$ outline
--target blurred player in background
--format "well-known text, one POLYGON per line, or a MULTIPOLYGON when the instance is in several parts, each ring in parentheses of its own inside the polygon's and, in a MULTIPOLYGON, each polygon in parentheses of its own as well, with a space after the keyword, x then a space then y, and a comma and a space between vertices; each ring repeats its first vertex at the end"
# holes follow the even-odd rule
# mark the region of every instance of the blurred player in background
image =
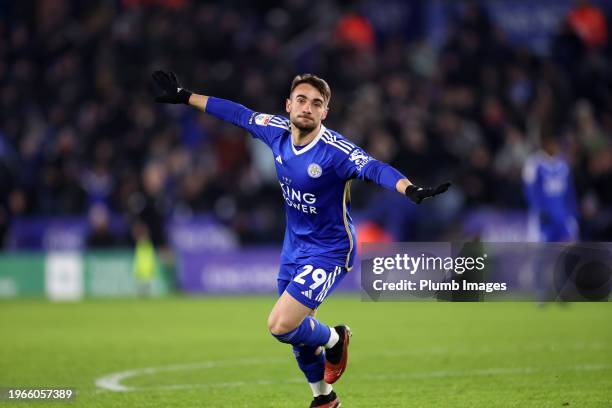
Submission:
MULTIPOLYGON (((525 193, 529 208, 528 225, 528 238, 530 242, 569 242, 578 240, 577 209, 575 191, 570 166, 567 160, 562 154, 559 141, 556 137, 547 134, 542 137, 541 144, 542 148, 529 157, 523 169, 523 177, 525 193)), ((549 274, 544 266, 552 264, 540 258, 536 263, 535 277, 537 294, 540 301, 545 300, 549 274)), ((542 252, 541 257, 546 256, 542 252)))
POLYGON ((157 267, 157 262, 155 248, 150 238, 147 225, 140 221, 136 221, 132 227, 132 231, 133 239, 135 244, 134 253, 133 270, 138 282, 138 292, 141 297, 147 297, 151 296, 153 289, 153 280, 157 267))
POLYGON ((578 237, 576 198, 570 166, 566 158, 562 155, 559 142, 555 137, 548 135, 542 138, 542 149, 528 158, 523 169, 523 177, 525 193, 529 208, 529 237, 531 241, 544 242, 558 242, 575 241, 578 237))
POLYGON ((327 129, 322 123, 328 113, 331 90, 325 81, 311 74, 299 75, 293 80, 285 108, 290 118, 256 112, 231 101, 192 93, 182 88, 173 72, 156 71, 152 77, 165 94, 156 98, 156 102, 188 104, 225 121, 246 129, 255 137, 263 141, 272 151, 286 208, 286 228, 278 280, 278 299, 269 316, 268 327, 272 335, 281 342, 291 344, 298 364, 308 380, 314 396, 311 407, 340 407, 340 401, 331 386, 343 373, 347 365, 350 330, 346 325, 329 327, 313 317, 318 307, 339 284, 353 265, 355 254, 355 230, 349 213, 350 203, 350 181, 356 178, 368 180, 405 195, 416 203, 446 191, 451 183, 445 183, 435 188, 421 188, 414 185, 393 167, 376 160, 337 132, 327 129))

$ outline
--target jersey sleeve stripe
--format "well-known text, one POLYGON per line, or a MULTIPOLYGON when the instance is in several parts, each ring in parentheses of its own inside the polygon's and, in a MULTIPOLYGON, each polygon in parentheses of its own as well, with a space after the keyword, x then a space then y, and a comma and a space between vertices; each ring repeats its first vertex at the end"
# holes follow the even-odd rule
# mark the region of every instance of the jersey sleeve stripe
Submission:
POLYGON ((331 134, 331 132, 327 131, 326 130, 326 134, 330 140, 351 150, 356 147, 356 146, 347 140, 341 139, 336 136, 331 134))
POLYGON ((325 143, 329 144, 329 145, 333 146, 342 151, 348 155, 349 153, 349 151, 343 147, 340 146, 329 141, 325 139, 323 139, 325 143))
POLYGON ((336 142, 344 146, 350 150, 351 150, 356 147, 356 146, 344 140, 338 139, 336 139, 336 142))
POLYGON ((271 120, 270 122, 285 126, 285 127, 289 127, 290 123, 289 120, 282 117, 276 116, 274 116, 271 120))
POLYGON ((288 126, 284 125, 277 124, 272 122, 271 122, 267 125, 279 128, 286 130, 289 130, 288 126))
POLYGON ((325 143, 329 144, 337 148, 347 154, 351 153, 350 152, 350 150, 346 148, 346 146, 339 144, 335 141, 330 140, 329 137, 324 134, 323 138, 322 139, 325 143))

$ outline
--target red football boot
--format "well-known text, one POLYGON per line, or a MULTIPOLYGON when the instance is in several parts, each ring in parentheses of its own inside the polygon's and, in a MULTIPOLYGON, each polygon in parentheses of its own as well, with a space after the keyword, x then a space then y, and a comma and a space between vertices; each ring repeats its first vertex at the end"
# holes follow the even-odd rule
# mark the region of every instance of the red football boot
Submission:
POLYGON ((326 355, 324 379, 326 383, 331 384, 335 383, 342 375, 346 368, 348 361, 348 351, 349 341, 352 334, 350 328, 345 325, 340 325, 333 328, 337 331, 339 338, 338 342, 331 348, 326 350, 326 355))

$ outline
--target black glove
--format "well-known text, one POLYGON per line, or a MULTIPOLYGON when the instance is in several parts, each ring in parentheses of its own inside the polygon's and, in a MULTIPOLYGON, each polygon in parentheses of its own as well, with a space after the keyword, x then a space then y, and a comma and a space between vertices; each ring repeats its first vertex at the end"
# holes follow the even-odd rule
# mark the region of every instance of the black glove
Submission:
POLYGON ((413 185, 408 186, 405 191, 405 195, 411 199, 414 203, 419 204, 424 200, 431 197, 441 194, 447 191, 451 184, 450 182, 446 182, 435 188, 427 187, 428 188, 423 188, 413 185))
POLYGON ((153 79, 159 88, 163 90, 164 94, 155 98, 155 101, 159 103, 168 103, 177 104, 181 103, 188 104, 192 92, 182 88, 174 72, 167 72, 159 70, 152 74, 153 79))

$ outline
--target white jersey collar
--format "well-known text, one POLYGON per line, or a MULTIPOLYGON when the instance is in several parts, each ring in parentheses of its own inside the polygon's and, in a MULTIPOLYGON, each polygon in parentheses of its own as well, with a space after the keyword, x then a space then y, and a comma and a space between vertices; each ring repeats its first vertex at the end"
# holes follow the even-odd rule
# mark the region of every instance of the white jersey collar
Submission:
POLYGON ((290 136, 290 141, 293 152, 297 155, 300 155, 304 153, 313 148, 316 144, 321 138, 324 132, 327 130, 325 126, 321 123, 320 128, 320 130, 316 137, 307 145, 301 149, 297 150, 294 145, 291 137, 290 136))

